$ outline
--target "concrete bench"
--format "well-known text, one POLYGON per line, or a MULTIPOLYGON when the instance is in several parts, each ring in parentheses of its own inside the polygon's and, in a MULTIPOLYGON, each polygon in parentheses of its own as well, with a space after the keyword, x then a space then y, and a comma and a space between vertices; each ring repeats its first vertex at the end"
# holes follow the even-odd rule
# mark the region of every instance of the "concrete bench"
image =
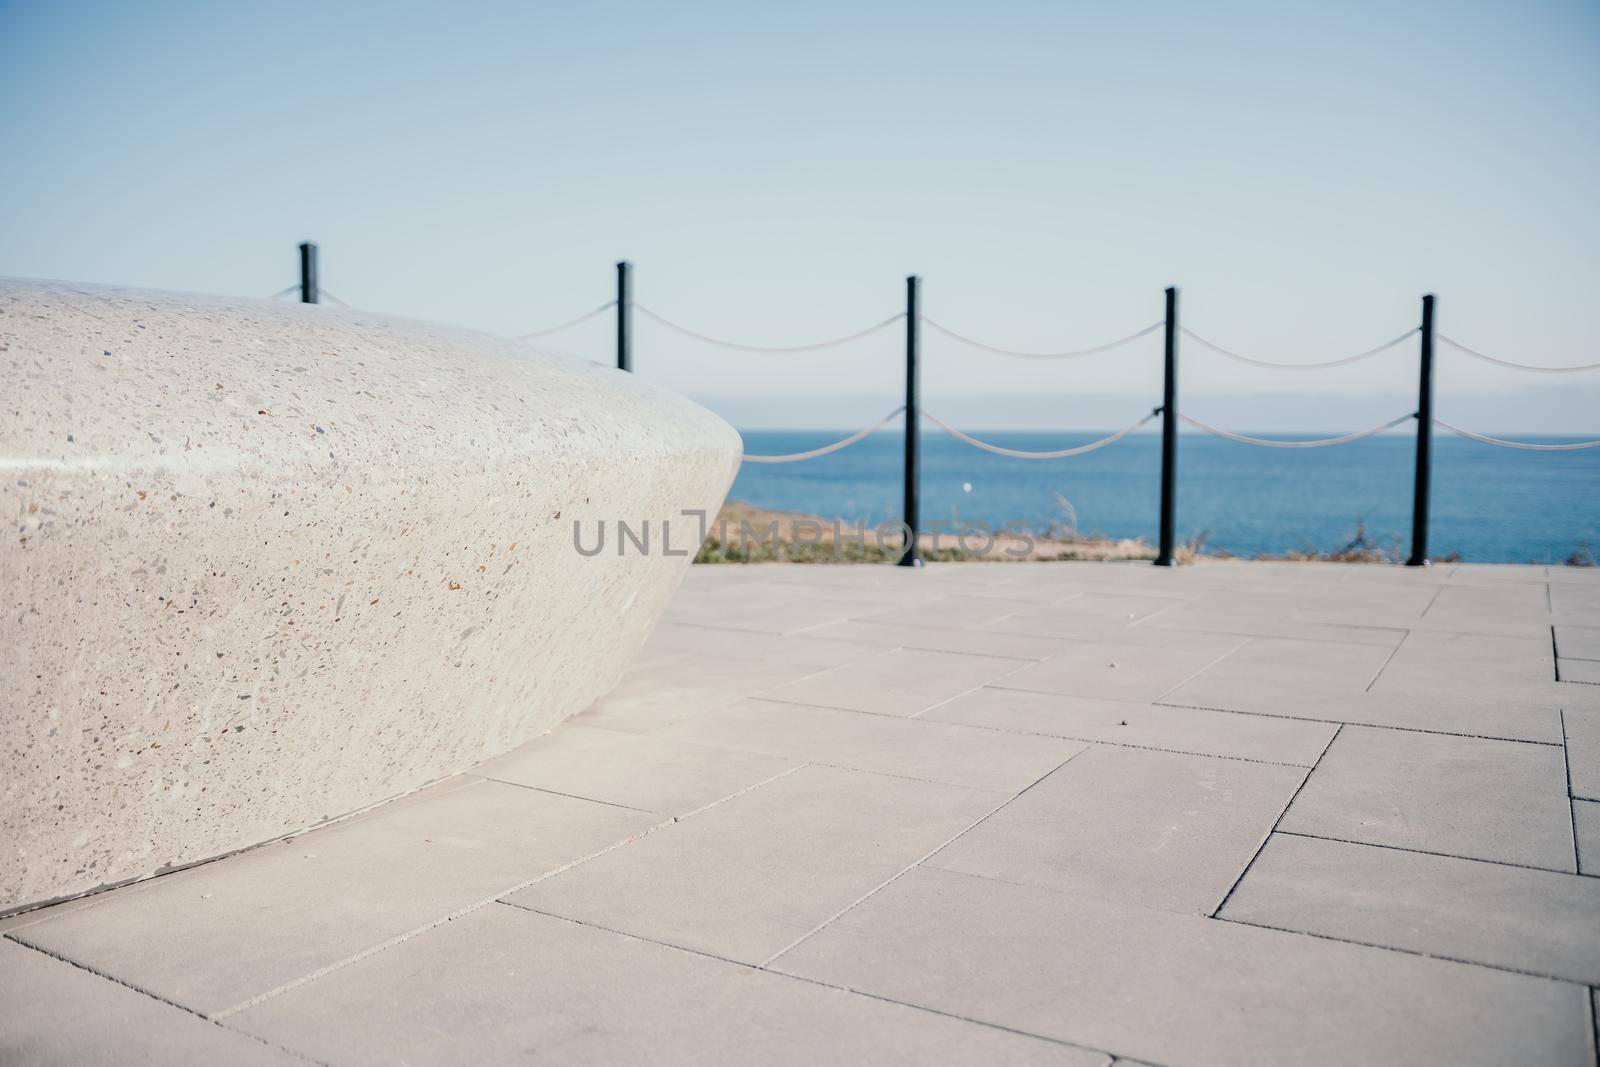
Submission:
POLYGON ((0 428, 0 504, 14 524, 0 553, 0 690, 6 701, 0 723, 0 911, 128 881, 280 837, 415 789, 514 747, 591 703, 616 683, 685 573, 698 539, 690 509, 715 513, 738 467, 740 440, 726 423, 686 400, 604 366, 536 354, 485 335, 334 308, 49 283, 0 281, 0 362, 7 388, 0 428), (652 551, 576 552, 576 523, 587 541, 619 520, 656 529, 652 551), (670 522, 674 555, 660 552, 660 528, 670 522))

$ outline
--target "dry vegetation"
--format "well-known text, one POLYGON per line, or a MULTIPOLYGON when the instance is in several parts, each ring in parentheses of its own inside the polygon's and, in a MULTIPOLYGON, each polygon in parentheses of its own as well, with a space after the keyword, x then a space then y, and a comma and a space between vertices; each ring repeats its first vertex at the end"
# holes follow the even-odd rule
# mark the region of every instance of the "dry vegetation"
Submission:
MULTIPOLYGON (((875 531, 858 525, 806 515, 767 510, 739 501, 728 501, 721 510, 695 560, 700 563, 795 562, 888 562, 900 558, 900 535, 887 533, 881 543, 875 531)), ((1142 540, 1066 536, 1058 529, 1031 539, 997 531, 989 545, 982 533, 972 532, 963 546, 953 533, 923 533, 918 540, 924 558, 933 561, 1110 560, 1154 559, 1154 548, 1142 540)))
MULTIPOLYGON (((764 509, 738 500, 725 503, 696 557, 695 563, 793 562, 798 563, 883 563, 899 559, 899 536, 887 533, 881 544, 875 532, 850 523, 764 509)), ((981 534, 970 535, 964 547, 952 533, 921 535, 922 557, 931 561, 1060 561, 1153 560, 1156 549, 1142 539, 1114 539, 1080 535, 1064 522, 1029 540, 1014 534, 996 533, 993 543, 985 546, 981 534)), ((1371 538, 1363 521, 1359 521, 1350 540, 1329 550, 1306 547, 1279 554, 1262 554, 1247 558, 1266 560, 1397 564, 1405 559, 1404 545, 1398 540, 1382 545, 1371 538)), ((1179 563, 1239 558, 1224 550, 1206 551, 1206 532, 1176 550, 1179 563)), ((1563 561, 1566 566, 1594 567, 1596 557, 1585 542, 1563 561)), ((1438 562, 1457 562, 1459 554, 1438 557, 1438 562)))

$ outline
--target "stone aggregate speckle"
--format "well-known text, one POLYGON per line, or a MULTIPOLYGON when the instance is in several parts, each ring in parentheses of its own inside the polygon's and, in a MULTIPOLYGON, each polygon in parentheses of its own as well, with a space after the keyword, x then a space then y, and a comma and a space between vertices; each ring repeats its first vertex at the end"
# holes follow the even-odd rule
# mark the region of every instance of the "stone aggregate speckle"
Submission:
POLYGON ((739 440, 730 426, 684 399, 598 364, 545 355, 487 335, 336 308, 0 279, 0 364, 9 387, 0 421, 0 508, 14 523, 0 556, 0 689, 7 704, 0 725, 0 911, 154 873, 294 832, 439 779, 520 744, 609 691, 652 628, 689 562, 660 552, 660 523, 692 554, 695 526, 681 509, 717 509, 738 466, 739 440), (573 533, 622 520, 655 526, 653 552, 578 554, 573 533))

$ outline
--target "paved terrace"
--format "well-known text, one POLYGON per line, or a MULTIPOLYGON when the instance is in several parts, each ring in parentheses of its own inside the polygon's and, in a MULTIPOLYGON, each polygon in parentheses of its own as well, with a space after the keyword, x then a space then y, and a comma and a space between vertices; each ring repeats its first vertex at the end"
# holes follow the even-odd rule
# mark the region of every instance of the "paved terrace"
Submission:
POLYGON ((557 1062, 843 1062, 1238 1063, 1593 1064, 1600 961, 1600 589, 1600 573, 1562 568, 1211 563, 1175 571, 1116 564, 696 568, 626 684, 598 706, 517 752, 397 802, 283 843, 6 922, 0 955, 0 1060, 457 1063, 479 1057, 557 1062))

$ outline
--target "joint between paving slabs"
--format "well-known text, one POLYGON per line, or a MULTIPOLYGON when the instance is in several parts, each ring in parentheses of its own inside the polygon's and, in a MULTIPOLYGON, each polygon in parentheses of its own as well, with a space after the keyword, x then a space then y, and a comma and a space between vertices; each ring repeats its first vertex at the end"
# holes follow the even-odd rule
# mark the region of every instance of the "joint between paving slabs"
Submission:
MULTIPOLYGON (((1185 749, 1107 740, 1100 738, 1045 733, 1037 731, 1011 729, 979 723, 926 720, 934 723, 987 731, 1016 737, 1035 737, 1149 751, 1155 751, 1277 766, 1285 766, 1307 769, 1309 764, 1196 751, 1185 749)), ((906 721, 921 716, 904 716, 855 708, 843 708, 765 696, 749 698, 763 702, 869 716, 894 721, 906 721)), ((1012 689, 987 683, 967 693, 992 687, 1007 692, 1058 696, 1033 690, 1012 689)), ((1210 709, 1187 705, 1159 705, 1168 708, 1191 708, 1231 714, 1254 714, 1230 712, 1226 709, 1210 709)), ((1326 720, 1294 719, 1293 721, 1313 722, 1325 725, 1340 725, 1326 720)), ((892 777, 905 777, 881 771, 864 771, 863 773, 888 774, 892 777)), ((861 769, 831 764, 822 764, 853 770, 861 769)), ((1265 715, 1261 717, 1283 717, 1265 715)))
POLYGON ((1508 973, 1571 985, 1583 986, 1583 983, 1557 975, 1515 967, 1393 945, 1280 926, 1253 920, 1216 915, 1211 917, 1222 922, 1308 937, 1320 940, 1353 945, 1508 973))
POLYGON ((223 1019, 377 954, 524 889, 647 836, 691 816, 803 769, 807 764, 802 763, 680 816, 669 816, 663 820, 594 852, 541 873, 535 877, 498 891, 493 895, 467 905, 349 956, 291 980, 216 1013, 212 1018, 223 1019))
POLYGON ((1284 831, 1280 829, 1273 832, 1278 835, 1339 843, 1406 853, 1467 861, 1477 863, 1569 876, 1594 877, 1580 874, 1574 871, 1494 859, 1387 844, 1297 831, 1284 831))
POLYGON ((1436 730, 1382 723, 1358 722, 1287 714, 1280 712, 1269 712, 1229 708, 1213 705, 1169 702, 1159 698, 1155 703, 1167 708, 1185 708, 1304 722, 1311 722, 1342 726, 1348 725, 1365 729, 1390 730, 1451 737, 1458 737, 1553 747, 1561 746, 1564 742, 1535 740, 1531 739, 1460 731, 1436 730))
POLYGON ((564 792, 521 782, 512 781, 487 775, 479 775, 469 771, 464 773, 479 780, 513 787, 602 805, 636 813, 658 815, 667 813, 633 806, 589 796, 564 792))
POLYGON ((1198 677, 1230 656, 1251 644, 1257 638, 1253 637, 1248 637, 1228 649, 1185 677, 1177 683, 1157 696, 1151 703, 1159 703, 1184 685, 1198 677))
POLYGON ((988 682, 973 686, 918 711, 907 717, 912 719, 916 719, 929 712, 1012 676, 1035 665, 1040 661, 1020 661, 1017 666, 994 679, 988 682))
POLYGON ((1563 742, 1562 748, 1566 781, 1567 805, 1571 834, 1574 871, 1582 874, 1582 868, 1578 842, 1577 817, 1573 801, 1572 776, 1569 739, 1566 726, 1565 709, 1559 710, 1559 717, 1563 742))
POLYGON ((208 1014, 171 999, 153 991, 18 936, 16 931, 8 931, 3 937, 21 946, 149 999, 264 1046, 284 1053, 306 1062, 320 1064, 324 1062, 287 1047, 279 1045, 264 1038, 226 1026, 219 1014, 208 1014))
MULTIPOLYGON (((625 931, 600 923, 546 911, 519 901, 497 900, 500 904, 546 917, 609 933, 629 939, 772 975, 839 992, 862 996, 873 1000, 973 1024, 987 1028, 1099 1054, 1115 1060, 1118 1055, 1110 1051, 943 1010, 891 997, 846 985, 842 985, 803 975, 769 969, 769 961, 757 964, 722 956, 706 950, 625 931)), ((1150 1067, 1160 1067, 1152 1062, 1150 1067)))
POLYGON ((1412 632, 1407 630, 1386 657, 1382 663, 1364 688, 1363 692, 1370 692, 1383 673, 1395 657, 1412 632))
POLYGON ((1213 919, 1217 916, 1247 875, 1286 814, 1339 736, 1343 728, 1343 723, 1334 732, 1312 765, 1306 772, 1286 803, 1280 811, 1272 826, 1264 836, 1246 864, 1217 905, 1209 914, 1213 919))
POLYGON ((759 966, 764 969, 786 953, 795 948, 850 911, 979 826, 1092 747, 1086 746, 1065 759, 1016 793, 1010 796, 947 840, 941 843, 845 907, 836 912, 797 939, 765 959, 759 966))
MULTIPOLYGON (((931 652, 946 655, 1012 660, 1019 661, 1026 665, 1041 662, 1040 658, 989 652, 975 652, 947 648, 938 648, 902 643, 874 645, 870 642, 858 642, 880 650, 863 662, 891 652, 904 651, 931 652)), ((780 636, 806 636, 806 631, 835 625, 841 622, 853 622, 876 626, 883 626, 893 630, 897 624, 868 619, 853 618, 842 620, 831 620, 814 624, 780 636)), ((929 629, 948 630, 953 633, 966 632, 960 628, 929 625, 929 629)), ((993 636, 1026 636, 996 632, 993 636)), ((853 664, 842 664, 825 670, 835 670, 853 664)), ((827 638, 822 640, 843 640, 839 638, 827 638)))

